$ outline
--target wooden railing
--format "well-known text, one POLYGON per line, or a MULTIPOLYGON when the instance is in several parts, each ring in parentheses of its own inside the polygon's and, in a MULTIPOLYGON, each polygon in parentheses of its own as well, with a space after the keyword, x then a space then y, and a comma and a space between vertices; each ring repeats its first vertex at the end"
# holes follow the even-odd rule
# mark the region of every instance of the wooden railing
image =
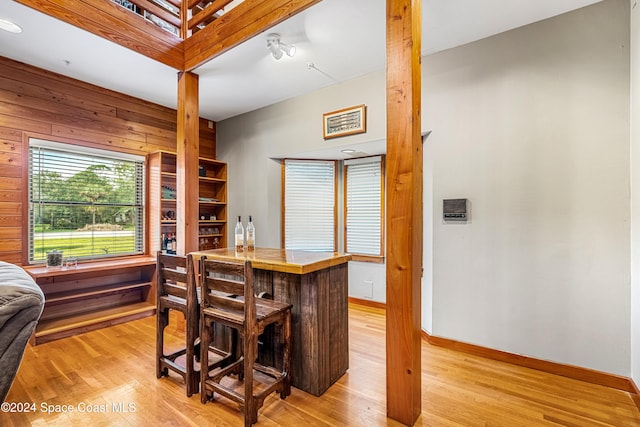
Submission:
POLYGON ((14 0, 17 2, 92 33, 181 71, 192 71, 204 63, 317 3, 322 0, 91 0, 14 0))
POLYGON ((159 0, 109 0, 149 21, 184 40, 205 27, 243 1, 243 0, 159 0))

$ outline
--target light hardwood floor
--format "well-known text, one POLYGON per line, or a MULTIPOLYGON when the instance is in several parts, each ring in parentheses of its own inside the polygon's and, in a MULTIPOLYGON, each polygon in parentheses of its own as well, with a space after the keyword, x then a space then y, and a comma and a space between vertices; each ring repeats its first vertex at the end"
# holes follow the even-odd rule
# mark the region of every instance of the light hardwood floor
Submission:
MULTIPOLYGON (((155 317, 144 319, 28 348, 17 378, 6 402, 35 404, 35 413, 0 413, 0 426, 242 426, 242 416, 231 404, 221 401, 202 405, 198 395, 187 398, 180 377, 174 376, 157 380, 154 373, 155 317), (73 411, 65 413, 53 405, 69 405, 73 411), (49 414, 42 412, 51 404, 53 412, 49 414)), ((415 425, 434 426, 640 426, 640 413, 628 393, 433 346, 422 342, 422 414, 415 425)), ((350 367, 347 373, 320 398, 295 389, 284 402, 274 395, 268 399, 259 414, 258 426, 395 426, 400 424, 386 418, 384 329, 385 319, 383 310, 350 304, 350 367)))

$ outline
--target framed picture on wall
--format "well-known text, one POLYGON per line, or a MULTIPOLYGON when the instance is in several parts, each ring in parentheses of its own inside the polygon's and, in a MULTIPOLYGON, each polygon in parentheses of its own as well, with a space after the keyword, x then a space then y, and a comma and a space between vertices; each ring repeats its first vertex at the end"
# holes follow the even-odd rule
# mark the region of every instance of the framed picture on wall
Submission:
POLYGON ((323 135, 324 139, 328 139, 367 132, 366 131, 366 107, 364 104, 355 106, 327 113, 323 114, 323 135))

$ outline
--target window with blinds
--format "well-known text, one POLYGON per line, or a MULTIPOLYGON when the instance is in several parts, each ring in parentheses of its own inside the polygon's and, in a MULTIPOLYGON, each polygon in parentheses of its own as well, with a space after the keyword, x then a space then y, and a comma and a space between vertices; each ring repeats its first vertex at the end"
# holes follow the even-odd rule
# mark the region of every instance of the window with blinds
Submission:
POLYGON ((284 249, 299 250, 328 251, 336 251, 336 167, 334 161, 305 160, 284 160, 284 249))
POLYGON ((29 261, 37 263, 45 260, 47 252, 55 250, 62 251, 64 257, 75 257, 79 259, 99 258, 143 253, 144 247, 143 239, 144 233, 143 209, 144 191, 144 157, 34 139, 30 139, 29 164, 29 261))
POLYGON ((344 164, 345 186, 345 251, 355 256, 360 255, 371 257, 383 257, 384 191, 384 169, 383 160, 381 156, 366 158, 345 160, 344 164))

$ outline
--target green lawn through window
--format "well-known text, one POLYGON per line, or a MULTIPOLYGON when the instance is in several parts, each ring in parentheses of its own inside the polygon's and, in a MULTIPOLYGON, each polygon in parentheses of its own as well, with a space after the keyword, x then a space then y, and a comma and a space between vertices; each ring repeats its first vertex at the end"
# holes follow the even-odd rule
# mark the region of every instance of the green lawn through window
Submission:
POLYGON ((116 238, 109 236, 88 237, 60 238, 49 238, 45 239, 38 236, 34 236, 34 260, 45 260, 47 252, 55 250, 63 251, 65 257, 73 256, 76 257, 81 257, 88 254, 98 253, 103 252, 105 255, 117 253, 135 252, 135 239, 133 235, 131 236, 121 236, 116 238))

